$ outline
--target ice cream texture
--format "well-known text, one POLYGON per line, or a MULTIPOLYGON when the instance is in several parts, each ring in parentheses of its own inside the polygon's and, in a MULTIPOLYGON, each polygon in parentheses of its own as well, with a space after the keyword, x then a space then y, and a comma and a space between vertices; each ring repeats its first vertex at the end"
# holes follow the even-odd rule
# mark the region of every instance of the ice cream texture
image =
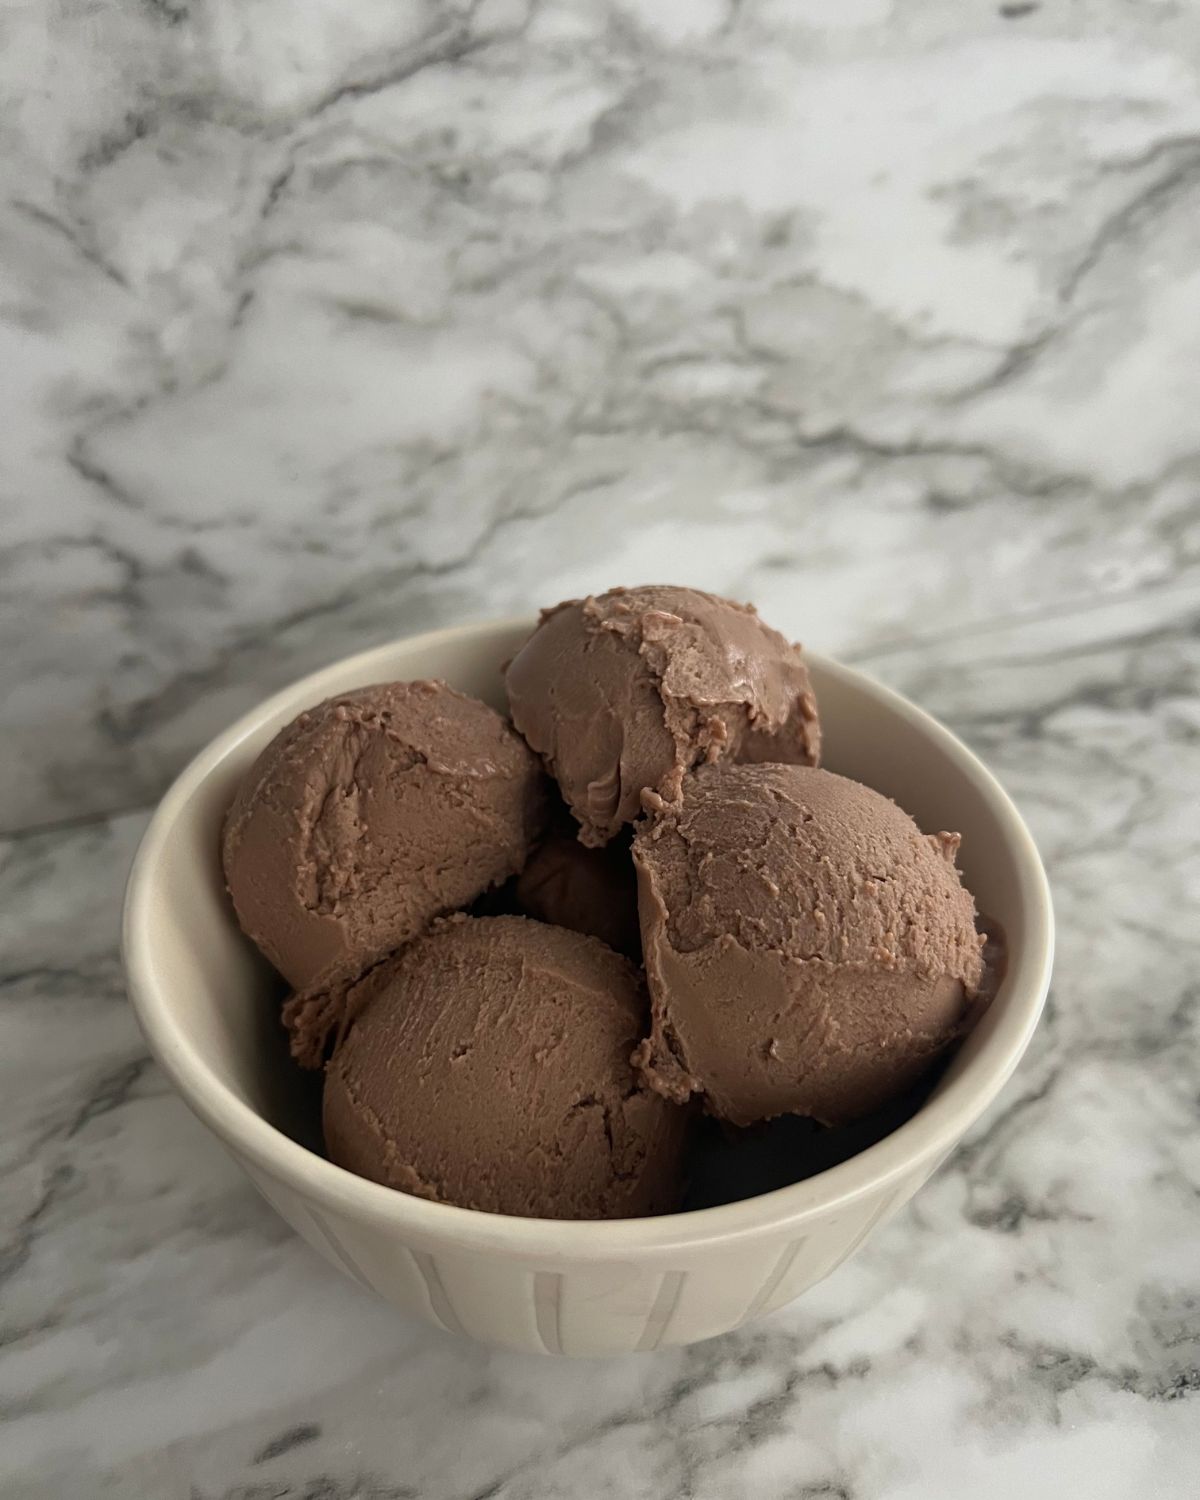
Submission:
POLYGON ((832 773, 800 765, 717 765, 705 767, 685 783, 681 799, 639 828, 633 848, 653 1024, 635 1059, 651 1085, 678 1102, 700 1093, 709 1112, 739 1126, 790 1112, 829 1124, 844 1124, 879 1108, 909 1087, 967 1026, 983 969, 973 903, 954 866, 957 835, 924 835, 907 814, 880 793, 832 773))
POLYGON ((548 1218, 603 1219, 663 1213, 677 1206, 688 1116, 647 1087, 631 1068, 630 1055, 645 1026, 645 992, 638 969, 594 938, 519 917, 456 917, 437 922, 428 933, 373 970, 349 992, 349 1027, 327 1070, 324 1101, 325 1142, 332 1160, 365 1177, 435 1201, 494 1212, 548 1218))
POLYGON ((984 1010, 1003 972, 1003 942, 993 940, 986 974, 974 904, 956 869, 957 834, 923 832, 906 812, 872 789, 817 767, 822 736, 804 655, 747 607, 698 590, 659 585, 610 591, 550 608, 503 671, 513 721, 440 681, 391 682, 346 691, 297 716, 264 748, 242 780, 222 829, 224 881, 239 923, 291 987, 282 1012, 296 1061, 324 1071, 323 1122, 329 1158, 367 1179, 444 1204, 541 1218, 604 1219, 658 1214, 769 1189, 864 1148, 920 1105, 941 1060, 984 1010), (700 1104, 712 1119, 694 1131, 700 1104))
POLYGON ((538 920, 592 935, 633 960, 640 961, 641 949, 636 878, 627 838, 621 835, 602 848, 583 846, 570 828, 557 827, 537 844, 515 884, 514 896, 521 911, 538 920))
POLYGON ((543 759, 578 822, 581 842, 601 846, 642 812, 641 792, 648 787, 669 800, 677 794, 684 775, 698 765, 722 759, 817 764, 820 739, 816 705, 801 650, 762 622, 752 608, 696 590, 662 585, 618 590, 560 604, 543 612, 539 625, 507 666, 506 683, 513 722, 543 759))
POLYGON ((225 879, 240 924, 277 969, 297 991, 349 979, 422 931, 435 916, 459 908, 521 868, 547 814, 544 781, 537 759, 499 713, 439 681, 379 684, 341 694, 296 717, 265 747, 244 778, 225 822, 222 849, 225 879))

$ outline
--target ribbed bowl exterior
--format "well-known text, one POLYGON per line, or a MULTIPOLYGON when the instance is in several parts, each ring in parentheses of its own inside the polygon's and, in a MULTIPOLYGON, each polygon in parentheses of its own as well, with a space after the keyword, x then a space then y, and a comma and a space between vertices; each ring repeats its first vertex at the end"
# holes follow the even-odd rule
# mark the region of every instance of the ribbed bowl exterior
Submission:
POLYGON ((696 1342, 722 1334, 785 1306, 837 1268, 881 1224, 916 1192, 933 1168, 923 1165, 838 1211, 815 1215, 801 1234, 765 1235, 750 1244, 724 1249, 708 1245, 639 1259, 563 1262, 534 1256, 508 1259, 455 1244, 402 1238, 392 1230, 321 1206, 243 1160, 242 1164, 266 1200, 328 1263, 368 1291, 447 1332, 524 1352, 581 1356, 618 1355, 696 1342))

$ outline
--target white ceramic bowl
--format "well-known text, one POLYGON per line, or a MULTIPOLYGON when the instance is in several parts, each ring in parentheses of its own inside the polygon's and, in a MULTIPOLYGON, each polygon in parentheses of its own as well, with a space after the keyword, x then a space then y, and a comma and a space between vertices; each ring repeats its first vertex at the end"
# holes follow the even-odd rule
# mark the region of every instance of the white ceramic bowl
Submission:
POLYGON ((832 1271, 924 1182, 996 1096, 1028 1044, 1047 991, 1052 957, 1052 905, 1039 857, 1019 814, 984 766, 947 730, 894 693, 840 664, 809 657, 825 733, 828 765, 890 794, 927 829, 961 830, 963 873, 981 909, 1002 921, 1010 944, 1009 970, 998 995, 921 1110, 898 1130, 846 1162, 793 1186, 729 1205, 658 1218, 607 1222, 562 1222, 499 1216, 431 1203, 355 1177, 300 1143, 299 1072, 286 1064, 273 977, 235 926, 222 886, 218 853, 220 823, 241 775, 270 737, 299 711, 340 690, 385 680, 435 676, 503 707, 499 666, 531 629, 531 620, 438 631, 365 652, 318 672, 273 697, 217 738, 189 765, 165 796, 144 837, 130 877, 125 906, 124 949, 130 994, 149 1047, 192 1109, 230 1149, 269 1203, 328 1261, 365 1288, 444 1329, 520 1350, 578 1355, 614 1354, 703 1340, 779 1308, 832 1271))

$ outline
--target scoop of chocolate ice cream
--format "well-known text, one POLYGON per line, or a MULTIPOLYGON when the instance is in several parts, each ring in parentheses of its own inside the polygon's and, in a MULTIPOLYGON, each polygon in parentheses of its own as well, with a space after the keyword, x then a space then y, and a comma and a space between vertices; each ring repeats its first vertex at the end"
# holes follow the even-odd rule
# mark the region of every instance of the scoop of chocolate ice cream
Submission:
POLYGON ((464 905, 520 868, 546 816, 545 782, 536 759, 506 721, 491 708, 437 681, 382 684, 341 694, 300 715, 269 743, 246 774, 225 822, 222 849, 225 878, 239 922, 278 970, 298 990, 351 977, 424 929, 435 916, 464 905))
POLYGON ((955 869, 956 834, 924 835, 901 808, 867 787, 828 772, 800 766, 723 764, 703 768, 686 782, 681 801, 638 830, 633 847, 653 1028, 635 1058, 651 1084, 675 1100, 701 1093, 710 1112, 739 1126, 793 1112, 830 1124, 844 1124, 880 1107, 909 1087, 968 1023, 982 968, 973 902, 955 869))
POLYGON ((602 845, 641 812, 641 790, 649 787, 667 798, 676 794, 683 773, 701 763, 728 757, 735 760, 816 763, 820 747, 816 708, 801 651, 763 623, 752 608, 694 590, 667 586, 648 586, 565 602, 543 613, 538 627, 509 664, 506 679, 513 722, 545 762, 580 825, 579 838, 588 845, 602 845))
POLYGON ((630 1053, 645 1024, 645 993, 637 969, 596 939, 519 917, 471 918, 449 917, 363 978, 350 992, 350 1024, 328 1067, 324 1101, 324 1127, 329 1158, 364 1177, 436 1201, 495 1212, 549 1218, 593 1219, 631 1217, 670 1211, 678 1203, 687 1115, 644 1086, 631 1069, 630 1053))
POLYGON ((515 883, 514 896, 520 910, 538 920, 594 936, 636 961, 640 961, 641 949, 636 880, 627 837, 619 837, 603 848, 586 848, 571 830, 556 829, 539 842, 515 883))

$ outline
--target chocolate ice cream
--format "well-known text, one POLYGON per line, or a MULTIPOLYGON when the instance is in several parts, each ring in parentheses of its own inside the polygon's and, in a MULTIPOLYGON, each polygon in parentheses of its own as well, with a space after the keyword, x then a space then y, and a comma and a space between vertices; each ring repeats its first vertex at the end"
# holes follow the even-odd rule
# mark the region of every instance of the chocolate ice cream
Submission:
POLYGON ((366 967, 422 931, 435 916, 461 906, 520 869, 546 815, 545 783, 536 759, 499 713, 441 682, 379 684, 339 695, 300 715, 268 744, 245 777, 225 823, 223 842, 224 875, 240 924, 279 971, 298 990, 354 978, 366 967))
POLYGON ((627 838, 622 835, 603 848, 586 848, 570 829, 557 828, 539 842, 516 881, 514 893, 519 910, 539 920, 598 937, 614 949, 639 962, 641 951, 636 879, 627 838))
POLYGON ((680 1165, 688 1116, 642 1085, 630 1066, 630 1053, 645 1024, 645 992, 637 969, 594 938, 518 917, 448 918, 364 977, 349 993, 349 1027, 328 1068, 323 1120, 330 1159, 367 1178, 435 1201, 501 1213, 572 1219, 618 1218, 667 1212, 676 1206, 682 1189, 680 1165))
POLYGON ((509 664, 506 679, 513 722, 547 765, 578 821, 582 843, 600 846, 640 813, 643 788, 673 797, 685 772, 701 763, 722 759, 816 764, 819 752, 818 714, 800 650, 765 625, 751 608, 695 590, 666 586, 648 586, 565 602, 543 613, 538 627, 509 664))
POLYGON ((912 1085, 968 1023, 982 968, 973 902, 955 870, 956 834, 923 835, 908 815, 881 794, 832 773, 795 765, 717 765, 703 768, 685 783, 681 805, 666 809, 636 833, 634 848, 652 1027, 635 1060, 653 1086, 678 1102, 702 1093, 708 1111, 738 1126, 793 1112, 830 1124, 844 1124, 880 1107, 912 1085))

